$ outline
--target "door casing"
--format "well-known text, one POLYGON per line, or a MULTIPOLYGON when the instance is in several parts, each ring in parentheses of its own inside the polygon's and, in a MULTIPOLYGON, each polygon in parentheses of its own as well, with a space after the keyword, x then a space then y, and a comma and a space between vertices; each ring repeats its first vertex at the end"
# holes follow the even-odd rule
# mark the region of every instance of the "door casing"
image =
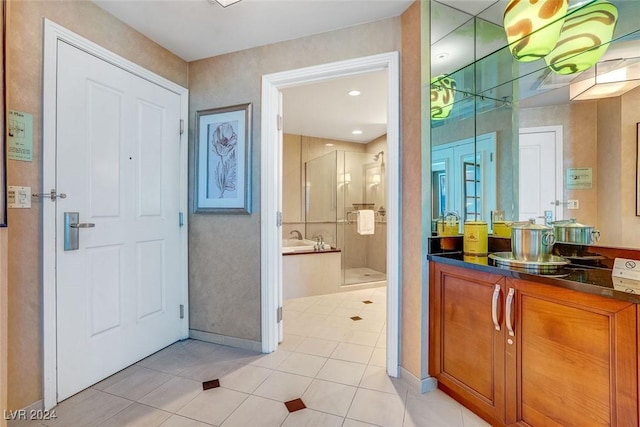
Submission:
MULTIPOLYGON (((45 18, 43 93, 43 193, 56 188, 56 120, 57 42, 63 41, 135 75, 176 93, 180 96, 180 114, 182 122, 187 123, 188 115, 188 90, 138 65, 119 56, 45 18)), ((57 311, 56 300, 56 211, 54 202, 43 200, 42 234, 43 270, 43 361, 44 409, 52 409, 57 403, 57 390, 56 315, 57 311)), ((180 211, 184 213, 183 225, 180 238, 180 251, 181 303, 188 314, 187 243, 187 173, 188 169, 187 142, 188 132, 181 134, 180 149, 180 211)), ((184 317, 181 329, 182 338, 188 338, 188 316, 184 317)))
POLYGON ((400 126, 399 104, 400 96, 399 73, 399 52, 386 53, 264 75, 262 81, 261 133, 262 137, 261 162, 261 320, 262 352, 268 353, 276 350, 278 343, 278 289, 282 287, 281 271, 282 267, 279 243, 281 228, 277 226, 277 216, 281 209, 281 173, 279 167, 282 156, 282 143, 279 137, 278 122, 280 91, 284 88, 386 69, 388 73, 387 155, 387 278, 387 373, 394 377, 399 377, 400 309, 400 247, 400 126))

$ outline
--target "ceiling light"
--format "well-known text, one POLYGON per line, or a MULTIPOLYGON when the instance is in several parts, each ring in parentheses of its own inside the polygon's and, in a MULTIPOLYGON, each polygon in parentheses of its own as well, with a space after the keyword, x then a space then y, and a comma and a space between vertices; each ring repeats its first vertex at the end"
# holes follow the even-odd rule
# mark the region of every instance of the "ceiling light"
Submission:
POLYGON ((612 38, 618 15, 616 6, 605 0, 597 0, 570 14, 566 19, 556 46, 550 54, 545 57, 545 61, 552 70, 559 74, 571 74, 587 70, 597 63, 607 49, 612 38))
POLYGON ((504 12, 504 26, 511 53, 518 61, 525 62, 533 61, 542 58, 551 52, 557 43, 568 7, 569 0, 539 1, 532 1, 510 0, 504 12))
POLYGON ((584 100, 619 96, 636 87, 640 86, 640 57, 621 60, 613 60, 596 63, 592 70, 586 78, 582 78, 578 81, 571 83, 570 88, 570 100, 584 100))
POLYGON ((442 120, 448 117, 452 109, 455 98, 456 81, 451 76, 439 75, 431 80, 430 88, 431 96, 431 118, 434 120, 442 120))
POLYGON ((354 135, 360 135, 364 132, 361 130, 353 130, 352 133, 354 135))
POLYGON ((213 4, 217 3, 218 4, 224 8, 226 8, 226 7, 239 2, 241 0, 207 0, 210 2, 209 3, 213 4))
POLYGON ((330 147, 334 146, 334 144, 332 143, 325 143, 325 146, 330 147))
POLYGON ((352 90, 348 92, 348 95, 353 96, 358 96, 362 93, 360 91, 356 90, 352 90))

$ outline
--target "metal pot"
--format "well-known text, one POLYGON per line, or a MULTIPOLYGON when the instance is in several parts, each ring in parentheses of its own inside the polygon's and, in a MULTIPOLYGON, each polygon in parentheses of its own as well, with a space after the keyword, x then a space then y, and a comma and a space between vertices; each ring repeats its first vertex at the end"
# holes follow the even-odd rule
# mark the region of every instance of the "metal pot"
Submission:
POLYGON ((553 222, 554 234, 557 242, 570 243, 587 244, 585 245, 593 244, 599 240, 600 234, 599 230, 594 230, 594 226, 589 226, 578 223, 575 218, 570 218, 572 219, 553 222))
POLYGON ((552 228, 547 226, 535 223, 535 219, 531 219, 527 222, 513 223, 511 229, 511 237, 512 251, 513 255, 516 260, 532 262, 544 262, 549 259, 555 242, 555 237, 552 228))

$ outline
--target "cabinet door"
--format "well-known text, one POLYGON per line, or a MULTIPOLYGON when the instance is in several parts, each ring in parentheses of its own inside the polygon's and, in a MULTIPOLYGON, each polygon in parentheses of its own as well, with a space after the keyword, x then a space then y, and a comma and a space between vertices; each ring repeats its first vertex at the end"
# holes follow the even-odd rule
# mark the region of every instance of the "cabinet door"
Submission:
POLYGON ((513 302, 512 323, 515 335, 506 345, 507 363, 507 421, 533 427, 570 426, 638 426, 637 375, 636 309, 635 304, 556 287, 507 278, 507 288, 516 290, 513 302))
POLYGON ((504 394, 505 378, 504 332, 501 320, 504 303, 504 277, 441 264, 431 263, 430 312, 430 375, 438 379, 439 387, 494 424, 502 424, 505 416, 505 398, 504 394))

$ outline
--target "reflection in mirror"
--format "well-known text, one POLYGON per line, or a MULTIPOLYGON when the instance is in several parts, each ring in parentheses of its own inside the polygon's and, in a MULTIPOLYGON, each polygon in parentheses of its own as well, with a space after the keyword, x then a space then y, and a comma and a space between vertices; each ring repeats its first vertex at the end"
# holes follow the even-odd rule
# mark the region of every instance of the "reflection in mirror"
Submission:
MULTIPOLYGON (((571 86, 588 79, 595 80, 596 67, 577 74, 562 75, 552 72, 543 59, 525 63, 516 61, 509 50, 502 25, 502 14, 508 1, 484 2, 431 1, 431 76, 446 75, 456 80, 456 91, 451 112, 445 120, 431 120, 433 219, 455 209, 465 219, 478 215, 491 226, 491 211, 504 211, 505 220, 516 221, 536 217, 539 223, 574 218, 580 223, 596 227, 601 235, 598 245, 617 247, 640 248, 640 217, 636 217, 636 123, 640 121, 640 86, 617 96, 579 101, 570 99, 571 86), (478 141, 486 135, 495 135, 495 152, 483 159, 478 141), (442 154, 452 147, 465 145, 474 147, 467 159, 454 155, 447 157, 442 154), (490 4, 485 10, 462 10, 471 7, 490 4), (465 171, 463 164, 474 158, 465 171), (463 183, 472 173, 474 178, 463 183), (495 168, 494 176, 488 171, 495 168)), ((628 81, 635 65, 640 63, 640 1, 612 0, 619 14, 612 41, 599 63, 626 71, 628 81)), ((571 0, 570 13, 590 3, 571 0)))

